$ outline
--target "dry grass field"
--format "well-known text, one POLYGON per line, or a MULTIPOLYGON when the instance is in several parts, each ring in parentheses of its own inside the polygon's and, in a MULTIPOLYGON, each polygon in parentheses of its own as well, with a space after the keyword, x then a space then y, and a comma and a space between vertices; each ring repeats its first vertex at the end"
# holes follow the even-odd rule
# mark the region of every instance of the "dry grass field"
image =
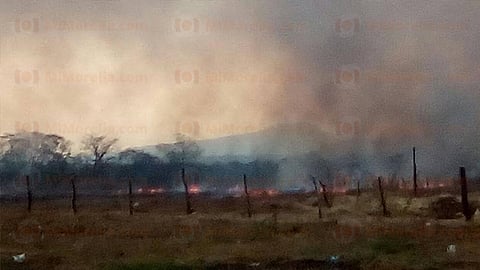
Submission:
MULTIPOLYGON (((129 215, 127 198, 123 196, 109 197, 78 196, 78 212, 75 216, 71 211, 69 198, 35 199, 32 212, 27 213, 25 201, 2 201, 0 213, 1 232, 0 247, 1 269, 353 269, 480 269, 480 218, 477 211, 474 222, 466 222, 463 218, 448 220, 438 220, 433 218, 428 207, 435 196, 413 198, 387 193, 387 205, 392 213, 391 217, 382 217, 377 192, 363 192, 360 197, 353 195, 334 195, 332 208, 322 207, 323 219, 319 220, 316 205, 316 197, 311 194, 282 194, 275 196, 264 195, 251 198, 253 205, 254 214, 252 218, 247 218, 244 197, 215 198, 204 195, 194 195, 192 199, 196 213, 189 215, 184 214, 184 196, 163 194, 136 196, 137 205, 133 216, 129 215), (25 252, 27 257, 24 263, 14 262, 11 256, 25 252), (446 252, 449 244, 456 245, 456 253, 446 252)), ((480 201, 480 192, 470 193, 471 201, 480 201)))

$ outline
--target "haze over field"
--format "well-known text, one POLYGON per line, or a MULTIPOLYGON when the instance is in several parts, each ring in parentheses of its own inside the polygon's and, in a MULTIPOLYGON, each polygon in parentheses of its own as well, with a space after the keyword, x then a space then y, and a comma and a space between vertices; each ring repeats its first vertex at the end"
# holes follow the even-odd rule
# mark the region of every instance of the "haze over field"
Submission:
POLYGON ((213 155, 261 155, 268 154, 293 155, 319 150, 329 155, 355 153, 373 163, 372 156, 380 160, 400 152, 408 159, 411 146, 418 146, 423 173, 454 172, 462 165, 473 170, 479 167, 480 101, 479 77, 480 3, 475 1, 300 1, 143 1, 133 4, 127 1, 2 1, 0 13, 0 133, 24 130, 59 134, 74 142, 73 149, 78 152, 81 138, 88 133, 104 134, 119 138, 119 148, 174 142, 174 133, 184 133, 199 140, 256 132, 260 133, 211 142, 207 152, 213 155))
POLYGON ((0 269, 390 269, 480 269, 480 0, 49 0, 0 0, 0 269))

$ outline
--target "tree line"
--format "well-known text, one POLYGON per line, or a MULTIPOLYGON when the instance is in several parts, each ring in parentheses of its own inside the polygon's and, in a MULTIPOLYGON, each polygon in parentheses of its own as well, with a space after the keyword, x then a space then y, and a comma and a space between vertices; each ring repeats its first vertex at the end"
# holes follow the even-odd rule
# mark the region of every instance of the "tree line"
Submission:
POLYGON ((59 188, 64 184, 68 187, 67 178, 74 175, 79 179, 90 179, 92 183, 89 187, 93 190, 123 187, 122 180, 133 179, 140 185, 155 186, 167 189, 173 189, 179 186, 182 168, 186 170, 190 182, 195 182, 221 188, 227 188, 238 182, 238 177, 246 173, 251 177, 262 179, 261 184, 265 186, 272 185, 278 169, 278 164, 272 161, 260 160, 244 163, 233 161, 225 162, 203 163, 199 161, 202 151, 196 142, 183 135, 179 134, 175 143, 166 147, 162 145, 157 146, 158 155, 151 154, 141 150, 129 148, 119 151, 114 150, 119 139, 105 136, 87 135, 81 142, 82 153, 72 154, 71 150, 72 142, 59 135, 36 132, 19 132, 12 134, 5 134, 0 137, 0 187, 8 192, 18 179, 28 175, 38 190, 47 192, 53 188, 59 188))

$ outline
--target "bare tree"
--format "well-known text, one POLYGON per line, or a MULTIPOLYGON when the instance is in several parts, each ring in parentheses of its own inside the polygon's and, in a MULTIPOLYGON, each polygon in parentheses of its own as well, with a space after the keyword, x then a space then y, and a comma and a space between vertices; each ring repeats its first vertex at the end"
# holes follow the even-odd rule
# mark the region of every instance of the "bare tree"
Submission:
POLYGON ((105 136, 98 136, 88 135, 82 142, 83 146, 83 150, 90 151, 93 156, 93 171, 95 172, 98 167, 104 160, 105 155, 110 151, 111 151, 113 146, 118 140, 118 138, 110 139, 105 136))

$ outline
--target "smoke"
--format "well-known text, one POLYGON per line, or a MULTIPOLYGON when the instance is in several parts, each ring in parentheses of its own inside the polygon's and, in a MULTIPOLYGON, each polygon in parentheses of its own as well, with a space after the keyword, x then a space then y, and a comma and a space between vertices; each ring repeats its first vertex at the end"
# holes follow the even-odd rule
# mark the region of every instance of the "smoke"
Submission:
MULTIPOLYGON (((398 155, 409 157, 412 145, 418 147, 421 173, 433 175, 456 172, 459 165, 477 168, 480 149, 477 138, 479 133, 480 99, 478 85, 479 71, 479 4, 475 2, 410 1, 406 2, 350 1, 145 1, 135 4, 125 1, 71 1, 59 4, 55 1, 3 3, 0 66, 3 76, 1 83, 0 132, 11 132, 20 128, 57 133, 74 141, 74 151, 85 133, 101 133, 119 138, 123 147, 174 141, 176 132, 186 133, 199 140, 257 131, 285 123, 307 123, 334 137, 334 150, 328 151, 308 145, 312 151, 320 151, 326 159, 336 159, 342 155, 346 161, 353 155, 364 161, 362 171, 375 172, 391 171, 387 157, 398 155)), ((285 135, 265 142, 273 153, 284 146, 285 135)), ((228 146, 223 154, 233 154, 228 146)), ((248 154, 257 155, 256 148, 248 154)), ((317 135, 313 132, 303 137, 317 135)), ((410 162, 405 157, 402 164, 410 162)))

